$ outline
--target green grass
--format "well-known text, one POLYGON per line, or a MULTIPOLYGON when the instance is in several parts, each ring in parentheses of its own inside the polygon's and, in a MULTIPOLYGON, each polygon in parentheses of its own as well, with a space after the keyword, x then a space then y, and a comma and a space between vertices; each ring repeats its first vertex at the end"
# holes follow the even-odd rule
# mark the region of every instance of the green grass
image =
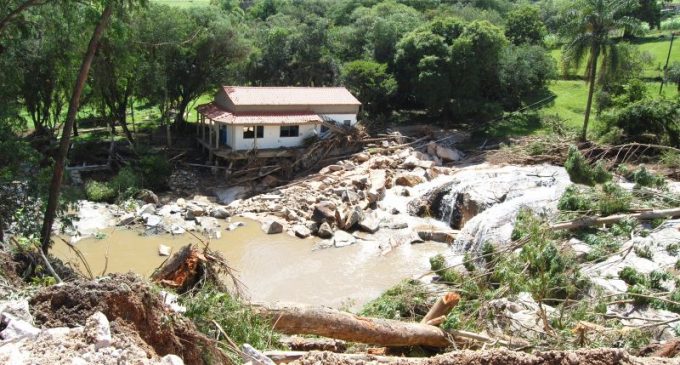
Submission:
MULTIPOLYGON (((571 128, 579 129, 582 125, 587 97, 588 86, 585 82, 577 80, 555 80, 549 87, 550 91, 557 96, 553 102, 541 110, 544 115, 558 115, 560 119, 564 120, 566 125, 571 128)), ((663 94, 667 98, 672 98, 678 95, 677 86, 665 84, 663 94)), ((647 82, 648 91, 649 95, 657 96, 660 84, 657 82, 647 82)), ((591 126, 595 126, 598 122, 596 118, 591 120, 591 126)))
MULTIPOLYGON (((644 37, 638 38, 630 43, 634 45, 637 45, 640 51, 649 53, 652 59, 651 64, 646 66, 642 76, 652 78, 661 76, 661 71, 666 61, 670 44, 670 31, 663 31, 648 34, 644 37)), ((680 61, 680 46, 675 42, 671 53, 670 64, 674 61, 680 61)), ((561 48, 550 50, 550 54, 558 63, 558 67, 561 72, 561 48)), ((584 62, 578 70, 573 70, 569 72, 569 76, 584 76, 586 67, 584 62)))
POLYGON ((210 5, 210 0, 151 0, 154 2, 160 4, 185 8, 192 7, 199 7, 206 6, 210 5))

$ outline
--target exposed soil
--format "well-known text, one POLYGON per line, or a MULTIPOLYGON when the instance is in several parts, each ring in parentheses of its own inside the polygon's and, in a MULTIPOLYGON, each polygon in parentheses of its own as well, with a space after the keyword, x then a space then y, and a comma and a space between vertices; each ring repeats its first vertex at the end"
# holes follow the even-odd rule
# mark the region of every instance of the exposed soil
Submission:
POLYGON ((175 354, 182 357, 187 364, 202 364, 204 356, 208 355, 214 359, 226 359, 222 353, 212 345, 210 340, 198 332, 193 323, 179 316, 174 316, 166 311, 160 298, 143 279, 133 274, 115 274, 93 281, 78 281, 59 286, 52 286, 41 290, 30 301, 32 311, 37 325, 47 327, 65 326, 69 327, 82 326, 87 318, 97 311, 104 313, 113 324, 113 332, 127 332, 133 335, 139 335, 158 355, 175 354))
POLYGON ((392 358, 369 356, 371 355, 350 357, 328 352, 313 352, 290 364, 301 365, 336 364, 345 365, 380 364, 409 365, 505 365, 511 364, 516 365, 633 365, 651 365, 680 364, 680 359, 643 358, 630 356, 625 350, 617 349, 594 349, 592 350, 562 351, 539 352, 531 354, 506 350, 482 351, 465 351, 453 352, 429 358, 392 358))

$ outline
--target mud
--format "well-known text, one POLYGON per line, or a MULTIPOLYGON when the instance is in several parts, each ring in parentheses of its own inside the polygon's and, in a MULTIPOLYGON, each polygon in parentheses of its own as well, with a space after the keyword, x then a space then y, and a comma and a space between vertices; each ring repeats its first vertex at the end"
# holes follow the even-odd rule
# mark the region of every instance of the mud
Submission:
POLYGON ((30 300, 31 308, 36 324, 45 327, 58 327, 62 326, 73 327, 84 325, 87 318, 97 311, 101 311, 113 324, 113 333, 138 334, 159 357, 170 353, 180 356, 188 364, 201 364, 205 355, 211 355, 215 359, 223 358, 223 354, 210 345, 210 340, 198 332, 193 323, 179 316, 174 316, 166 311, 159 295, 153 291, 145 281, 133 274, 114 274, 95 281, 79 281, 42 289, 30 300))
POLYGON ((350 365, 376 364, 411 365, 543 365, 661 365, 680 364, 680 359, 641 358, 632 356, 622 349, 595 349, 591 350, 561 351, 538 352, 531 354, 506 350, 480 351, 465 351, 453 352, 429 358, 397 358, 377 357, 368 355, 362 356, 349 357, 328 352, 313 352, 289 364, 300 365, 314 365, 327 364, 350 365))

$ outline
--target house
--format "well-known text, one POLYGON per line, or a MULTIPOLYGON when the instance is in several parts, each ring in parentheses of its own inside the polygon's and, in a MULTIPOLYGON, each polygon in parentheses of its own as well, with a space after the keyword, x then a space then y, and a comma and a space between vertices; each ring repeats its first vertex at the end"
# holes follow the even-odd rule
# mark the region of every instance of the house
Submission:
POLYGON ((209 150, 212 161, 213 154, 228 159, 245 158, 246 152, 262 154, 271 157, 288 155, 285 150, 301 148, 305 139, 314 136, 321 136, 330 128, 341 126, 351 127, 357 123, 357 115, 361 104, 345 87, 252 87, 224 86, 216 95, 213 101, 199 106, 197 110, 199 116, 197 126, 198 140, 201 145, 209 150))

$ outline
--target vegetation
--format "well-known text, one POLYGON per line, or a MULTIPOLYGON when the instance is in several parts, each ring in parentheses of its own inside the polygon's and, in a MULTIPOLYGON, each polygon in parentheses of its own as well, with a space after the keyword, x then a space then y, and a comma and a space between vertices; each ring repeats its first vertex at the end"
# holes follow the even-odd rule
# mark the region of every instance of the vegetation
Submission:
MULTIPOLYGON (((393 319, 404 319, 417 320, 423 317, 429 308, 427 304, 427 291, 419 282, 411 280, 406 280, 386 291, 378 298, 366 304, 361 311, 361 315, 375 317, 393 319)), ((444 257, 435 259, 439 260, 444 257)))

